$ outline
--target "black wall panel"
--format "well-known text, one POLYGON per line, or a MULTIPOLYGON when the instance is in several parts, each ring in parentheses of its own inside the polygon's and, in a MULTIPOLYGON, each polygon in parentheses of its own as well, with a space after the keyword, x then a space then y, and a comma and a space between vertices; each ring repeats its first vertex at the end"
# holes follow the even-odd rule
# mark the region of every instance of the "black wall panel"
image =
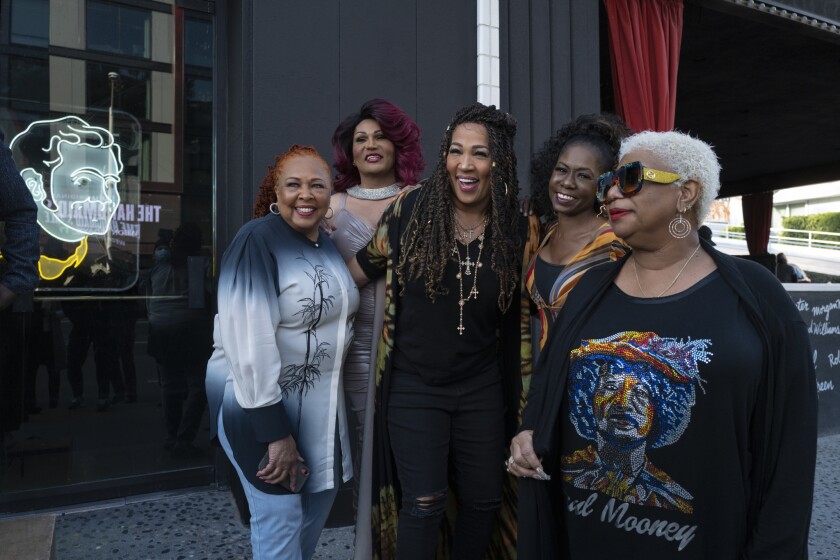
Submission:
POLYGON ((412 0, 403 0, 399 2, 384 2, 373 0, 361 0, 357 2, 340 2, 339 48, 335 53, 341 57, 337 68, 340 118, 358 110, 363 102, 374 97, 381 97, 389 100, 416 116, 417 102, 417 27, 416 2, 412 0))
POLYGON ((274 2, 254 1, 252 22, 253 76, 252 87, 248 93, 253 101, 253 113, 250 125, 253 142, 254 189, 265 174, 266 166, 273 162, 274 156, 284 151, 293 143, 314 145, 325 158, 330 161, 328 130, 335 126, 339 113, 340 90, 339 5, 338 0, 319 0, 308 2, 274 2))
POLYGON ((519 125, 517 144, 520 186, 523 191, 529 191, 528 174, 530 155, 539 148, 552 132, 576 116, 600 111, 600 97, 598 15, 599 2, 595 0, 500 0, 501 104, 517 118, 519 125))
POLYGON ((274 155, 283 151, 292 143, 312 144, 332 163, 330 139, 337 123, 368 99, 379 96, 390 100, 408 111, 421 126, 428 173, 432 169, 443 129, 456 109, 476 99, 476 3, 439 0, 408 0, 397 2, 381 0, 315 0, 307 2, 275 2, 252 0, 219 0, 217 34, 219 77, 217 88, 218 109, 217 168, 217 253, 221 254, 240 225, 249 218, 257 187, 274 155))
POLYGON ((428 0, 418 0, 419 9, 417 16, 418 27, 417 44, 417 94, 418 98, 417 117, 423 132, 423 148, 427 166, 426 175, 431 173, 436 162, 442 136, 449 121, 457 109, 476 100, 477 94, 477 52, 476 5, 474 1, 428 0))

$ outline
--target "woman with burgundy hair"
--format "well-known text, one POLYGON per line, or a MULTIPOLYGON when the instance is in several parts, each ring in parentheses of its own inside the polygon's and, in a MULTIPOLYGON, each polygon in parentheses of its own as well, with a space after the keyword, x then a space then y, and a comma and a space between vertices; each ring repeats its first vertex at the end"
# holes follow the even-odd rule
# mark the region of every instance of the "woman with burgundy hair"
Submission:
MULTIPOLYGON (((338 125, 333 136, 335 167, 338 173, 329 213, 333 242, 347 261, 369 242, 384 210, 404 187, 416 184, 424 165, 419 142, 421 130, 405 111, 383 99, 373 99, 364 103, 359 111, 346 118, 338 125)), ((370 489, 372 420, 366 414, 373 409, 367 405, 372 400, 375 347, 378 337, 373 334, 382 331, 382 310, 384 306, 385 286, 384 277, 381 282, 372 283, 360 290, 360 308, 355 321, 355 337, 344 365, 344 386, 350 410, 350 423, 356 427, 356 437, 352 439, 355 473, 354 488, 357 504, 356 558, 370 558, 370 489)))

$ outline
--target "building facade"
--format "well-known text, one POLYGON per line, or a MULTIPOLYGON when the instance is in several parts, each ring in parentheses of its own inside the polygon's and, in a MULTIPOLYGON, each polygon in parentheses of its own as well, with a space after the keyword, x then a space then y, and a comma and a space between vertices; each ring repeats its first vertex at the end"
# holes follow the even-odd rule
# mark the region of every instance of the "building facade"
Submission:
MULTIPOLYGON (((476 101, 529 108, 527 89, 533 84, 551 85, 569 77, 527 69, 527 84, 501 86, 511 67, 500 67, 500 59, 519 47, 515 38, 528 24, 523 19, 514 30, 500 29, 514 7, 499 0, 457 3, 440 0, 400 2, 278 2, 187 0, 0 0, 0 126, 39 209, 41 233, 40 285, 29 302, 18 302, 13 332, 3 333, 2 460, 0 464, 0 514, 212 483, 226 476, 226 460, 209 445, 206 407, 195 408, 197 385, 188 373, 172 375, 174 363, 187 373, 208 357, 201 352, 175 356, 158 334, 171 316, 188 310, 196 319, 190 331, 206 337, 214 309, 212 291, 218 259, 239 227, 250 218, 257 188, 269 164, 292 143, 313 145, 330 161, 334 126, 368 99, 383 96, 407 110, 420 123, 427 171, 434 166, 445 124, 459 107, 476 101), (181 270, 176 292, 159 279, 181 270), (178 254, 186 264, 179 269, 172 261, 178 254)), ((520 157, 527 160, 533 140, 572 115, 569 87, 555 89, 563 104, 548 121, 522 120, 520 157)), ((569 7, 591 3, 577 0, 555 4, 569 7)), ((545 12, 551 2, 542 0, 532 4, 545 12)))
MULTIPOLYGON (((434 166, 445 126, 456 109, 475 100, 497 104, 518 118, 517 151, 521 189, 528 191, 528 160, 555 129, 576 115, 614 109, 605 16, 601 2, 589 0, 483 0, 456 2, 442 0, 277 2, 249 0, 0 0, 0 126, 39 207, 42 281, 30 304, 13 312, 17 328, 2 333, 2 456, 0 460, 0 514, 212 483, 226 476, 226 460, 209 445, 206 409, 195 409, 195 378, 170 374, 173 362, 192 372, 205 355, 173 356, 155 335, 173 314, 190 309, 196 336, 207 336, 214 308, 213 291, 217 262, 238 229, 251 217, 255 194, 268 166, 293 143, 313 145, 331 161, 330 137, 338 122, 370 98, 383 97, 404 108, 420 124, 427 172, 434 166), (158 276, 170 269, 173 256, 183 259, 178 292, 168 291, 158 276)), ((722 23, 742 24, 742 17, 771 17, 739 0, 688 1, 684 43, 693 49, 680 74, 691 77, 684 95, 723 107, 711 94, 740 93, 731 77, 724 88, 706 84, 695 96, 697 82, 714 76, 698 52, 713 51, 705 42, 722 23)), ((731 136, 747 158, 734 113, 721 120, 696 116, 706 105, 676 116, 691 130, 723 121, 730 127, 702 134, 723 147, 731 136)), ((825 21, 829 4, 802 0, 802 9, 822 10, 825 21)), ((778 80, 779 65, 772 66, 773 84, 797 84, 795 79, 778 80)), ((761 92, 754 70, 743 87, 761 92)), ((823 40, 819 45, 827 60, 840 60, 823 40)), ((808 23, 817 32, 834 38, 837 32, 808 23)), ((831 80, 840 74, 824 68, 819 75, 831 80)), ((825 162, 814 160, 809 167, 826 170, 825 162)), ((782 161, 770 154, 760 160, 782 161)))

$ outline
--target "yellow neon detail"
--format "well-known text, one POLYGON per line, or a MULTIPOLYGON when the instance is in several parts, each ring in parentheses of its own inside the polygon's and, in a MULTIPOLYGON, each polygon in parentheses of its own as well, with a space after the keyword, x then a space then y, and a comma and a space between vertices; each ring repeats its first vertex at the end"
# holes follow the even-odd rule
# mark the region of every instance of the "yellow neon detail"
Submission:
POLYGON ((71 256, 64 260, 48 257, 42 254, 38 263, 39 272, 42 279, 49 280, 53 280, 61 276, 70 266, 78 267, 86 256, 88 251, 88 246, 87 237, 83 237, 80 243, 76 248, 75 252, 71 256))

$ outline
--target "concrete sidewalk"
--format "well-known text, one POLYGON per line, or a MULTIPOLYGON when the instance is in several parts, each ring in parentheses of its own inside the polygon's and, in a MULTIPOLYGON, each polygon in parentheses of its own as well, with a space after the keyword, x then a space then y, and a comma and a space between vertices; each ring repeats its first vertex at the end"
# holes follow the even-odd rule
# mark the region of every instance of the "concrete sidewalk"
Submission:
MULTIPOLYGON (((57 560, 96 560, 100 559, 139 560, 188 559, 246 560, 251 559, 249 533, 238 521, 230 493, 210 488, 203 488, 187 492, 140 497, 119 503, 101 504, 60 512, 56 525, 57 560)), ((840 448, 840 434, 820 437, 819 444, 814 503, 809 541, 811 559, 837 559, 840 555, 840 448)), ((314 559, 350 560, 353 556, 353 531, 351 527, 324 530, 314 559)))

